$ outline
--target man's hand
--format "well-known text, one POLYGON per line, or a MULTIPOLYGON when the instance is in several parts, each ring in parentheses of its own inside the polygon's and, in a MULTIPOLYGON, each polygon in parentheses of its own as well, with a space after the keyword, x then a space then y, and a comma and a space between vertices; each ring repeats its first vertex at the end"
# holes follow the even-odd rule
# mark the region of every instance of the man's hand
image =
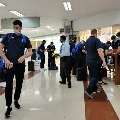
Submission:
POLYGON ((25 60, 25 56, 23 56, 19 58, 18 61, 19 63, 23 63, 25 60))
POLYGON ((106 68, 106 62, 102 62, 104 63, 102 64, 103 68, 106 68))
POLYGON ((81 51, 86 54, 87 52, 84 50, 81 51))
POLYGON ((11 67, 11 62, 8 60, 6 60, 5 63, 5 68, 10 69, 11 67))

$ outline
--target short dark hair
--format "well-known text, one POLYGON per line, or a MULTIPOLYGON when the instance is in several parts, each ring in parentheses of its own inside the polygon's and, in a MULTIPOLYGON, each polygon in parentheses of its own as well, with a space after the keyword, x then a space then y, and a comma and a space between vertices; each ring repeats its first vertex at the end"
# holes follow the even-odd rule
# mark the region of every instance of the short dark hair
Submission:
POLYGON ((22 22, 19 20, 15 20, 13 23, 13 25, 20 25, 18 26, 22 27, 22 22))
POLYGON ((111 40, 115 40, 116 38, 116 36, 114 34, 112 37, 111 35, 111 40))
POLYGON ((51 44, 54 44, 52 41, 51 44))
POLYGON ((46 40, 41 41, 44 42, 46 42, 46 40))
POLYGON ((71 39, 75 40, 78 38, 74 37, 71 39))
POLYGON ((111 42, 109 41, 107 41, 106 44, 109 44, 111 47, 111 42))
POLYGON ((120 32, 119 32, 115 35, 118 37, 120 37, 120 32))
POLYGON ((63 35, 59 37, 61 38, 61 39, 65 41, 66 40, 66 36, 63 35))
POLYGON ((91 32, 91 34, 94 34, 92 35, 97 34, 97 29, 92 29, 91 32))

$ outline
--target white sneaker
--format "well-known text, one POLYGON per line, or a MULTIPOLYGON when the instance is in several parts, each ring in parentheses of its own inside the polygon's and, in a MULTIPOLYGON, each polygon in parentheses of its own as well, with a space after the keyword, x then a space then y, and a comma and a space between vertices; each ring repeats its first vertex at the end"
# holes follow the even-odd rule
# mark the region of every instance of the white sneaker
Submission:
POLYGON ((40 72, 43 72, 43 69, 40 68, 40 72))
POLYGON ((42 70, 46 71, 48 69, 42 68, 42 70))
POLYGON ((6 86, 6 82, 2 82, 1 84, 0 82, 0 87, 1 87, 5 88, 6 86))
POLYGON ((93 98, 92 94, 89 94, 85 89, 85 93, 90 99, 94 99, 93 98))
POLYGON ((101 91, 98 87, 98 90, 92 93, 100 93, 101 91))
POLYGON ((71 77, 75 77, 75 75, 71 75, 71 77))

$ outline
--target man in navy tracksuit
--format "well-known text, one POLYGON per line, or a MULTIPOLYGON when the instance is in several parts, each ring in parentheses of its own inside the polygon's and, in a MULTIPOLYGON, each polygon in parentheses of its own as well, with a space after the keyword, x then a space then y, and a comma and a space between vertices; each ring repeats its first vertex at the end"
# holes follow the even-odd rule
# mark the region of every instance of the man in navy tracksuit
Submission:
POLYGON ((86 90, 85 91, 85 92, 89 98, 93 98, 92 93, 95 92, 99 92, 99 90, 97 86, 98 80, 99 80, 99 76, 101 71, 101 59, 103 63, 103 67, 106 68, 106 64, 103 51, 101 42, 97 37, 97 31, 98 30, 94 29, 92 30, 91 31, 91 35, 86 42, 85 47, 86 47, 87 57, 86 55, 87 65, 89 70, 90 78, 90 82, 86 90))
POLYGON ((44 69, 45 59, 45 53, 46 49, 45 48, 46 40, 43 40, 42 43, 38 48, 38 53, 40 57, 41 61, 40 66, 41 69, 46 70, 44 69))
POLYGON ((56 48, 55 47, 54 43, 52 41, 51 44, 47 46, 48 58, 48 68, 55 66, 55 57, 52 56, 52 55, 54 52, 56 48))
POLYGON ((5 95, 7 110, 5 114, 6 117, 10 117, 12 109, 11 105, 12 103, 12 98, 13 84, 13 80, 15 74, 16 80, 16 87, 14 97, 14 104, 17 109, 19 109, 21 108, 19 103, 18 102, 18 101, 20 97, 22 86, 23 81, 24 77, 25 67, 25 58, 30 57, 32 54, 32 46, 28 37, 24 35, 21 34, 22 26, 22 22, 19 20, 15 20, 13 23, 13 27, 14 33, 10 33, 6 35, 3 39, 0 44, 0 56, 4 59, 5 63, 6 72, 5 76, 6 82, 5 95), (26 47, 28 50, 27 54, 24 55, 24 51, 26 47), (7 47, 7 49, 4 54, 3 50, 1 50, 5 47, 7 47))

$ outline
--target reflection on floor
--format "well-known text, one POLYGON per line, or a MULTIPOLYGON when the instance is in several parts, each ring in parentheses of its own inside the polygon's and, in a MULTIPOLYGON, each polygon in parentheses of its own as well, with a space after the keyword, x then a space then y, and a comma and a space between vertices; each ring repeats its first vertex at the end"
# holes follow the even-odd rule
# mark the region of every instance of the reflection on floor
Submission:
MULTIPOLYGON (((84 93, 83 82, 80 82, 76 81, 75 77, 72 77, 72 89, 68 89, 67 85, 60 85, 59 82, 60 78, 59 73, 59 71, 44 71, 46 72, 42 72, 38 73, 32 77, 29 77, 29 80, 26 79, 23 84, 22 94, 21 97, 20 102, 22 107, 20 110, 16 110, 13 106, 13 114, 10 119, 11 120, 65 120, 85 120, 85 112, 84 97, 84 93)), ((0 120, 4 120, 5 104, 4 94, 3 96, 0 96, 0 120)))
MULTIPOLYGON (((114 81, 109 78, 104 80, 108 81, 108 85, 98 86, 101 88, 102 92, 100 93, 94 94, 94 99, 92 100, 88 99, 88 98, 84 93, 84 86, 85 88, 87 84, 87 80, 83 85, 83 82, 78 81, 77 82, 75 77, 72 77, 72 88, 70 89, 67 88, 67 85, 60 85, 59 82, 60 78, 59 71, 47 71, 43 72, 37 71, 33 71, 35 72, 26 72, 26 73, 21 96, 20 103, 22 107, 20 110, 16 110, 13 105, 13 114, 10 119, 11 120, 119 120, 120 116, 120 88, 119 88, 114 85, 114 81)), ((0 88, 0 120, 4 120, 5 104, 4 92, 4 88, 0 88)))

